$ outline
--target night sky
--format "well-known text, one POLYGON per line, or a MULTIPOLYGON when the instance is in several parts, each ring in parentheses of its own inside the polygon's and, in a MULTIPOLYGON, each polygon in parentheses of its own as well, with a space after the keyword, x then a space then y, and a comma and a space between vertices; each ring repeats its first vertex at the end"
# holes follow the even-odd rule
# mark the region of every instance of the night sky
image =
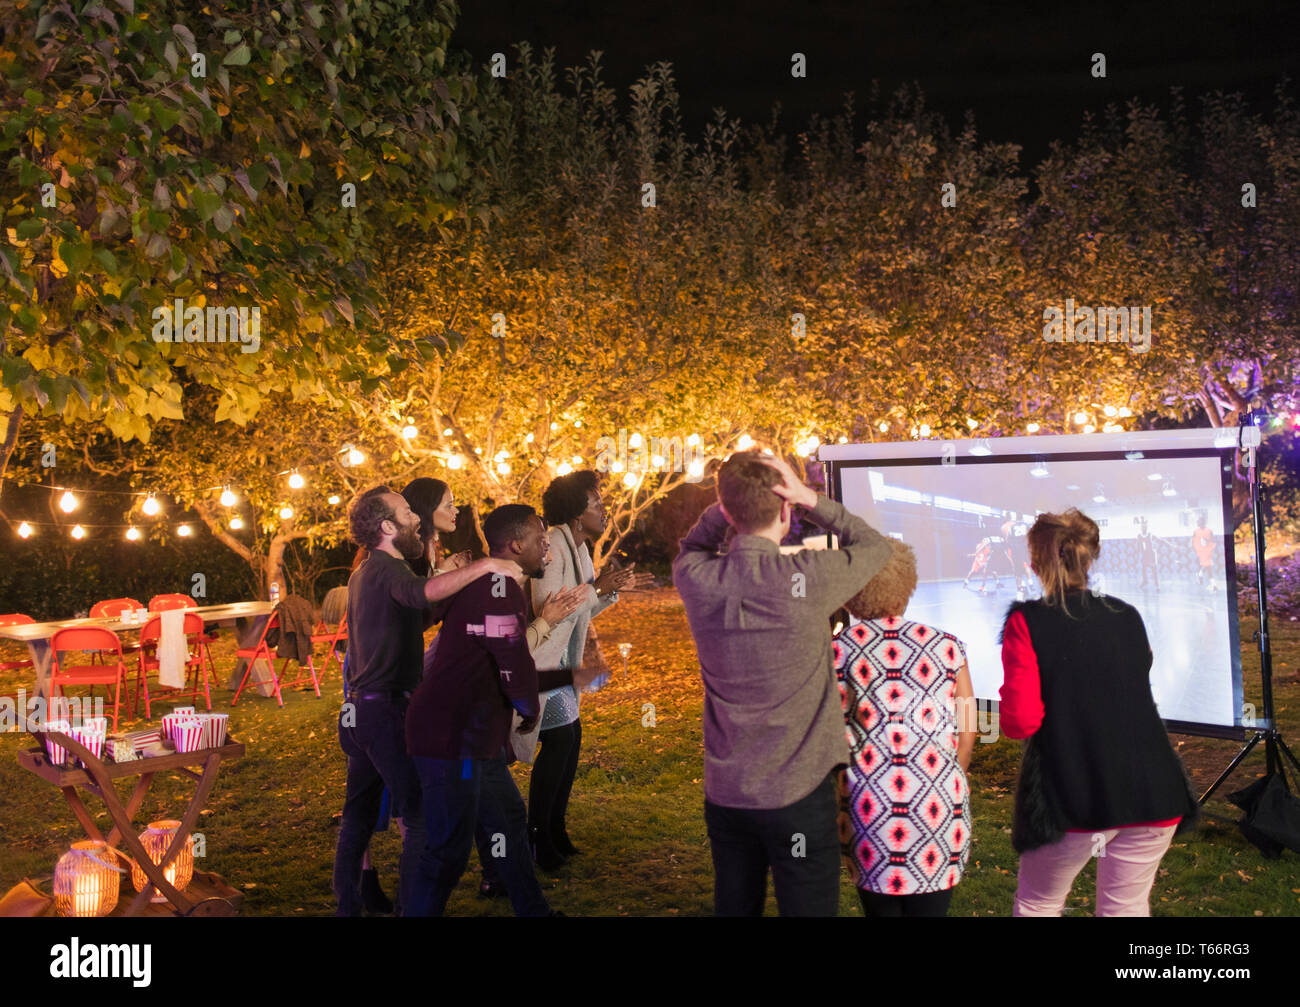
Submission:
POLYGON ((1196 96, 1214 90, 1243 91, 1261 113, 1271 108, 1274 85, 1286 73, 1295 94, 1300 60, 1300 3, 1102 3, 1025 11, 1015 3, 956 4, 920 0, 865 3, 860 0, 812 0, 800 4, 705 0, 695 3, 600 3, 593 0, 465 0, 453 44, 482 61, 523 38, 537 50, 554 45, 559 67, 585 62, 589 49, 603 50, 604 80, 622 95, 651 62, 672 61, 681 97, 684 124, 694 139, 717 105, 747 122, 768 121, 774 100, 783 103, 782 129, 790 136, 803 128, 811 112, 833 114, 842 108, 844 91, 853 90, 860 123, 873 77, 887 96, 904 82, 919 81, 930 105, 943 113, 956 133, 967 108, 974 109, 980 138, 1022 143, 1022 166, 1036 164, 1047 152, 1051 138, 1076 136, 1085 109, 1101 115, 1107 104, 1138 96, 1167 108, 1170 85, 1182 85, 1191 114, 1196 96), (1093 51, 1106 53, 1108 79, 1096 80, 1088 72, 1093 51), (797 50, 808 56, 808 78, 790 77, 790 55, 797 50))

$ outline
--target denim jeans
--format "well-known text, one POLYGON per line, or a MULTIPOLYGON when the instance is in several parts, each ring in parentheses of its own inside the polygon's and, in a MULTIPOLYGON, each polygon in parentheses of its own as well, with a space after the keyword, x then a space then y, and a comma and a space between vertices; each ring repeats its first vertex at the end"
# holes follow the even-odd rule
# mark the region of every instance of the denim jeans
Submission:
POLYGON ((505 855, 493 858, 497 876, 505 884, 516 916, 548 916, 550 908, 535 877, 527 831, 527 817, 524 803, 502 753, 491 759, 437 759, 418 756, 413 759, 422 785, 422 801, 428 838, 421 864, 420 879, 412 915, 443 916, 448 899, 466 869, 478 822, 487 834, 492 852, 500 851, 505 855))
POLYGON ((421 856, 425 843, 425 824, 420 809, 420 782, 405 746, 406 701, 372 699, 354 701, 355 726, 345 727, 340 715, 339 742, 348 758, 346 794, 333 871, 333 887, 340 917, 361 915, 360 877, 362 860, 376 826, 385 786, 391 795, 393 816, 402 817, 406 830, 401 853, 398 905, 410 909, 421 856))
POLYGON ((841 857, 837 820, 838 803, 834 771, 808 796, 782 809, 741 809, 724 807, 705 800, 705 816, 715 870, 715 916, 762 916, 766 895, 767 873, 770 866, 780 916, 837 916, 841 857))

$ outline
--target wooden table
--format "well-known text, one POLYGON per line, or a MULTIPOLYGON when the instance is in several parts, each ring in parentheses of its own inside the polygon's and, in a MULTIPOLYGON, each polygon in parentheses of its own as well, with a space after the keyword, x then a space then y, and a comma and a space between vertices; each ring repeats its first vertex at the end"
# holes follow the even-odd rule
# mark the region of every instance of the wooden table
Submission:
MULTIPOLYGON (((81 627, 100 627, 119 633, 124 630, 139 629, 145 624, 137 622, 126 622, 119 616, 44 622, 0 627, 0 637, 27 643, 36 676, 36 696, 47 702, 49 698, 52 661, 51 638, 59 629, 81 627)), ((274 608, 270 601, 256 601, 199 607, 185 610, 200 616, 206 624, 236 625, 239 635, 240 647, 254 646, 274 608)), ((242 676, 243 661, 236 672, 242 676)))
MULTIPOLYGON (((192 898, 174 888, 165 878, 165 867, 183 850, 213 787, 222 759, 243 757, 244 746, 228 738, 224 746, 187 753, 177 753, 120 763, 98 760, 78 741, 59 732, 36 733, 37 740, 47 737, 84 761, 86 769, 52 765, 43 747, 20 752, 17 759, 24 768, 60 789, 88 838, 106 843, 112 849, 123 843, 129 856, 141 867, 149 881, 123 914, 133 916, 148 912, 155 888, 183 915, 233 915, 236 907, 228 898, 192 898), (196 789, 162 862, 155 864, 144 849, 132 824, 156 773, 166 771, 180 773, 197 781, 196 789), (104 803, 114 824, 107 838, 103 836, 81 798, 78 787, 96 794, 104 803), (138 777, 128 802, 123 805, 112 781, 138 777), (190 766, 202 766, 201 774, 193 771, 190 766)), ((202 887, 191 895, 207 893, 202 887)))

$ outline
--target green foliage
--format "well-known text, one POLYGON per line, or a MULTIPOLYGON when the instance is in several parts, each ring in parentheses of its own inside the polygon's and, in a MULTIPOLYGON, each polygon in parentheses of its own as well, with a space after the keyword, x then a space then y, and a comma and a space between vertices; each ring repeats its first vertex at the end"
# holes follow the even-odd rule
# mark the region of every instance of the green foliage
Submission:
POLYGON ((0 225, 9 239, 0 253, 0 411, 104 423, 116 438, 146 440, 158 422, 182 419, 181 388, 188 381, 220 391, 219 419, 247 423, 275 393, 337 405, 346 390, 338 375, 345 365, 354 373, 380 367, 386 344, 370 323, 377 315, 373 268, 393 220, 433 235, 455 208, 448 195, 466 171, 466 153, 452 130, 477 121, 473 78, 443 72, 456 4, 423 5, 405 0, 224 9, 184 0, 148 4, 81 2, 48 6, 17 0, 0 8, 0 225), (243 355, 232 345, 154 342, 152 311, 179 298, 189 303, 260 306, 263 317, 260 352, 243 355), (341 186, 357 185, 357 210, 342 208, 341 186), (294 366, 305 356, 316 358, 312 368, 294 366), (41 201, 48 184, 55 205, 41 201))

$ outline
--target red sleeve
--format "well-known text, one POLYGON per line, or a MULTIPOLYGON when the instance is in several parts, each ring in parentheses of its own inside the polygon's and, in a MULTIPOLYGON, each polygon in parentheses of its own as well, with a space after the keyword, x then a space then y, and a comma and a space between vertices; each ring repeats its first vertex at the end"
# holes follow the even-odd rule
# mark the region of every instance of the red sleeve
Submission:
POLYGON ((1011 738, 1026 738, 1034 734, 1041 726, 1044 714, 1038 664, 1023 614, 1017 611, 1010 616, 1004 629, 1002 656, 1004 671, 1004 682, 1000 690, 1000 726, 1003 734, 1011 738))

